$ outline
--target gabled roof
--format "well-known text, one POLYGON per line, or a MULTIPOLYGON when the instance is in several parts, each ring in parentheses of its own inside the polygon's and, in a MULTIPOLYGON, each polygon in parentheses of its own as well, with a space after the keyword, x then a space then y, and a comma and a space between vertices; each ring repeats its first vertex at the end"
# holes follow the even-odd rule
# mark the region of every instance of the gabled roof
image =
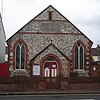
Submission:
POLYGON ((20 29, 13 35, 6 41, 8 41, 17 33, 19 32, 27 25, 33 20, 34 20, 38 17, 44 12, 51 7, 53 9, 60 15, 61 15, 64 20, 67 21, 80 32, 80 34, 84 35, 92 44, 93 42, 85 35, 74 25, 65 17, 58 11, 51 5, 50 5, 40 13, 35 17, 31 20, 25 25, 20 29))
POLYGON ((95 48, 91 48, 91 55, 94 56, 100 56, 100 49, 98 48, 99 49, 95 48))
POLYGON ((33 60, 42 53, 50 46, 52 46, 60 53, 69 61, 71 62, 71 60, 61 51, 53 44, 51 43, 41 51, 29 61, 31 62, 33 60))

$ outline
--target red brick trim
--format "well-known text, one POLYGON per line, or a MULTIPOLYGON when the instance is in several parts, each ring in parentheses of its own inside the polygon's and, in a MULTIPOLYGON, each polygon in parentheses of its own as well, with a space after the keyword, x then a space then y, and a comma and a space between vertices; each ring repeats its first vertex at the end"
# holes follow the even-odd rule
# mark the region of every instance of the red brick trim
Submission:
POLYGON ((89 63, 89 70, 88 68, 89 72, 89 76, 91 76, 91 67, 90 66, 92 66, 90 62, 91 62, 92 58, 91 60, 91 49, 92 43, 90 42, 88 42, 89 47, 88 45, 89 52, 88 50, 89 56, 88 54, 89 60, 88 58, 89 63))
MULTIPOLYGON (((36 21, 41 22, 46 22, 44 21, 51 22, 66 22, 66 20, 52 20, 46 19, 48 20, 32 20, 32 22, 36 22, 34 21, 38 22, 36 21)), ((51 12, 51 11, 50 10, 50 12, 51 12)))
POLYGON ((100 69, 100 65, 96 64, 92 64, 90 69, 90 73, 89 73, 91 77, 100 77, 100 71, 99 73, 100 69), (94 72, 93 67, 97 68, 96 69, 94 72))
POLYGON ((48 20, 50 20, 51 21, 53 17, 52 13, 54 12, 52 11, 48 11, 48 20))
POLYGON ((86 47, 84 43, 80 40, 79 40, 75 42, 72 49, 72 69, 70 70, 74 71, 74 67, 75 63, 74 59, 75 55, 74 50, 75 52, 75 48, 78 43, 82 44, 82 45, 84 48, 84 70, 86 70, 86 47))
POLYGON ((55 55, 51 53, 48 54, 42 58, 41 62, 40 60, 41 73, 40 71, 42 77, 44 75, 43 70, 43 66, 44 68, 43 63, 50 57, 52 57, 57 61, 58 65, 59 69, 58 67, 57 75, 62 74, 62 64, 59 58, 55 55))
POLYGON ((20 39, 16 41, 13 47, 13 68, 16 69, 15 66, 15 48, 17 44, 21 42, 25 45, 26 51, 26 60, 25 65, 25 69, 27 69, 28 63, 27 63, 29 55, 28 54, 28 48, 26 42, 22 39, 20 39))
POLYGON ((57 32, 53 33, 55 32, 50 33, 49 31, 49 33, 45 32, 19 32, 19 34, 43 34, 56 35, 83 35, 80 33, 72 33, 74 32, 68 33, 60 33, 62 32, 55 33, 57 32))
MULTIPOLYGON (((44 56, 40 62, 40 76, 43 77, 44 77, 43 70, 43 66, 44 68, 43 64, 49 57, 53 57, 55 59, 59 66, 58 65, 59 69, 58 67, 59 72, 58 70, 57 75, 62 74, 62 64, 59 58, 55 55, 51 53, 47 54, 46 56, 44 56)), ((34 64, 35 57, 31 63, 31 66, 35 65, 34 64)), ((32 74, 32 67, 31 69, 31 76, 32 74)))
POLYGON ((71 68, 71 63, 69 61, 67 65, 68 66, 67 69, 67 77, 70 77, 70 74, 71 70, 70 72, 71 68))

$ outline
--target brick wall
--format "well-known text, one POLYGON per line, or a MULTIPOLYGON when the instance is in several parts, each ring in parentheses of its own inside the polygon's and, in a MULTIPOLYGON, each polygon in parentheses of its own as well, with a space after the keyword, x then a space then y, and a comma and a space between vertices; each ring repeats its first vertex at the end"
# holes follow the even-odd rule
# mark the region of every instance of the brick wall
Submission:
MULTIPOLYGON (((38 79, 37 77, 35 81, 35 79, 31 77, 32 78, 22 78, 24 79, 19 78, 13 79, 15 78, 10 78, 6 79, 8 78, 2 79, 0 77, 0 92, 5 92, 3 91, 8 92, 16 91, 14 92, 19 91, 43 91, 47 90, 46 85, 46 81, 43 79, 38 79)), ((68 90, 75 90, 73 91, 78 90, 85 91, 83 90, 88 91, 90 90, 95 91, 99 90, 100 92, 100 80, 99 80, 100 78, 97 79, 97 78, 93 81, 91 78, 89 81, 89 77, 87 82, 86 79, 83 79, 82 82, 80 78, 79 81, 80 82, 76 82, 78 81, 78 77, 75 82, 71 81, 70 79, 62 80, 60 83, 60 88, 59 90, 67 91, 68 90)))
POLYGON ((17 91, 30 91, 34 90, 32 91, 39 89, 37 87, 39 86, 36 84, 29 83, 31 84, 0 84, 0 91, 2 91, 3 93, 3 91, 7 92, 10 91, 8 92, 17 91))
MULTIPOLYGON (((0 92, 5 92, 3 91, 8 92, 9 92, 16 91, 14 92, 21 91, 45 91, 46 90, 46 86, 45 83, 36 84, 32 83, 28 84, 0 84, 0 92)), ((65 91, 70 90, 75 90, 73 91, 78 90, 85 91, 83 90, 87 91, 85 90, 89 91, 90 90, 95 91, 99 90, 100 92, 100 83, 95 83, 81 84, 68 84, 68 82, 62 82, 61 85, 61 90, 65 91)))
POLYGON ((90 77, 92 78, 86 77, 72 77, 68 78, 66 80, 64 79, 62 80, 61 85, 61 90, 78 90, 85 91, 83 90, 87 91, 85 90, 89 91, 90 90, 95 91, 100 90, 100 77, 90 77))
POLYGON ((100 90, 100 83, 86 83, 84 84, 68 84, 68 90, 80 90, 84 91, 85 90, 89 91, 90 90, 95 91, 100 90))

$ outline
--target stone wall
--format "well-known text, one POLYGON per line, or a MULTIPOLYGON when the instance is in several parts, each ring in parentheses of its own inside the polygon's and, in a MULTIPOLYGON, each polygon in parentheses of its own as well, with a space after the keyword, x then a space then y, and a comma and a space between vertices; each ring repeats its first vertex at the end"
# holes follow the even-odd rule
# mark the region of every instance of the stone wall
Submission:
POLYGON ((24 34, 24 33, 22 34, 18 33, 20 34, 16 34, 11 40, 10 43, 12 46, 12 48, 9 49, 13 49, 13 47, 16 42, 17 41, 20 39, 23 39, 27 45, 29 50, 29 60, 30 60, 41 51, 46 47, 52 42, 52 44, 53 44, 61 51, 70 59, 72 59, 72 49, 74 45, 75 42, 79 40, 83 42, 85 45, 87 50, 89 45, 88 42, 90 41, 82 35, 69 35, 65 34, 67 35, 63 34, 24 34))
MULTIPOLYGON (((11 46, 9 49, 9 59, 12 59, 13 59, 13 61, 11 61, 9 60, 10 66, 11 64, 14 68, 14 56, 15 55, 14 50, 15 52, 14 47, 16 43, 16 41, 19 41, 21 39, 25 42, 28 48, 27 55, 28 53, 28 56, 27 63, 30 64, 30 60, 34 57, 45 48, 51 43, 57 47, 62 53, 63 51, 63 54, 71 60, 72 60, 72 54, 74 43, 78 41, 79 40, 83 42, 86 47, 86 50, 88 50, 89 44, 88 45, 89 40, 83 35, 73 35, 65 34, 67 35, 63 34, 33 34, 35 33, 27 34, 23 33, 19 33, 15 35, 14 35, 12 39, 10 41, 8 45, 12 45, 11 46)), ((47 50, 45 51, 48 52, 44 54, 46 54, 51 52, 52 53, 59 53, 55 51, 57 50, 54 50, 53 52, 52 46, 47 50)), ((61 60, 63 64, 63 68, 65 68, 64 65, 65 67, 67 63, 65 60, 65 62, 61 60)), ((59 57, 63 58, 60 54, 59 57)), ((29 68, 30 70, 30 66, 28 66, 29 68)), ((89 55, 88 53, 87 57, 89 55)), ((43 58, 43 55, 42 56, 43 58)))
POLYGON ((67 21, 33 21, 31 22, 19 31, 22 32, 35 32, 48 33, 46 32, 51 33, 56 33, 54 34, 59 33, 72 33, 76 34, 79 33, 80 35, 80 31, 77 30, 72 24, 67 21))

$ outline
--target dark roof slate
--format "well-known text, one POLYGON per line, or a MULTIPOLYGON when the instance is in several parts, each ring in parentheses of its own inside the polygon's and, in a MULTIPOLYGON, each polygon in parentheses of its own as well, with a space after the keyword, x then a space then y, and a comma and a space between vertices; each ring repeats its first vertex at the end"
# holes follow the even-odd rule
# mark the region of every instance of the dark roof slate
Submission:
POLYGON ((91 55, 94 56, 100 56, 100 49, 95 48, 91 48, 91 55))

